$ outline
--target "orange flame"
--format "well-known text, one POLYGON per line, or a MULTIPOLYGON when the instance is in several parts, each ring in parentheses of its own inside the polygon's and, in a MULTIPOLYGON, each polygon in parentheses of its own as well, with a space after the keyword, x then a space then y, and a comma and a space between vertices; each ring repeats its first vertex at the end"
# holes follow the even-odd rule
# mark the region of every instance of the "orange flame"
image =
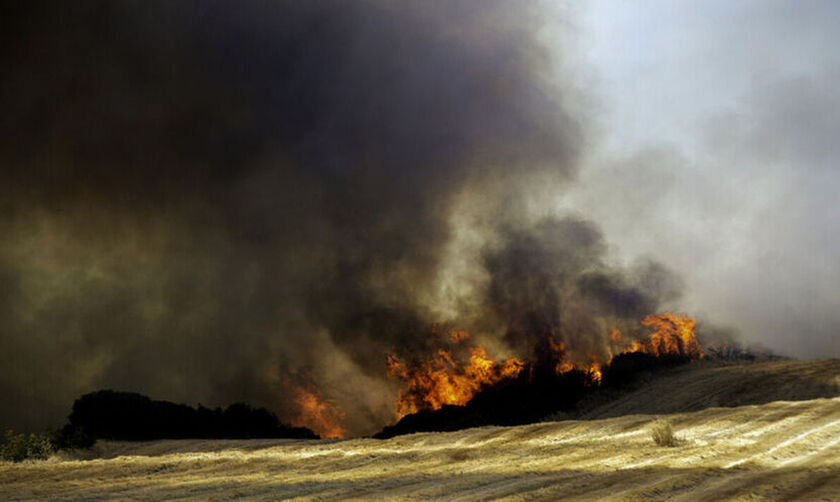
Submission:
POLYGON ((648 316, 641 320, 641 324, 654 328, 656 331, 650 335, 650 344, 644 344, 644 351, 656 356, 675 355, 688 356, 695 360, 703 357, 702 349, 695 335, 696 320, 679 314, 665 313, 664 314, 648 316))
POLYGON ((464 364, 454 359, 451 352, 441 349, 429 360, 408 364, 396 356, 388 355, 386 359, 389 376, 404 383, 407 387, 397 401, 396 414, 398 418, 423 409, 438 409, 445 405, 464 405, 484 386, 518 375, 524 366, 522 362, 513 358, 499 364, 488 357, 484 348, 478 346, 470 348, 469 362, 464 364))
MULTIPOLYGON (((451 351, 441 349, 428 360, 409 364, 394 355, 387 355, 387 375, 407 385, 396 404, 397 418, 426 409, 436 410, 445 405, 465 405, 482 387, 519 375, 526 364, 514 357, 499 364, 488 357, 484 348, 477 346, 470 348, 469 362, 462 362, 454 358, 451 351)), ((610 362, 614 353, 642 352, 658 357, 669 355, 687 356, 694 360, 704 356, 695 335, 696 320, 679 314, 665 313, 646 317, 639 322, 655 330, 646 341, 628 341, 617 328, 612 328, 607 336, 608 341, 602 353, 607 354, 606 365, 610 362)), ((589 363, 570 362, 567 358, 567 347, 563 341, 548 336, 545 349, 551 352, 557 362, 554 368, 557 375, 580 369, 588 374, 595 385, 600 384, 602 377, 602 364, 595 352, 587 353, 589 363)), ((466 331, 450 331, 449 339, 453 345, 471 337, 466 331)))
POLYGON ((333 403, 323 399, 319 395, 300 386, 296 386, 294 390, 295 395, 294 400, 299 409, 298 415, 293 421, 293 425, 307 427, 323 438, 344 438, 347 434, 346 429, 341 425, 346 415, 333 403))
POLYGON ((601 366, 597 358, 594 354, 590 353, 589 356, 591 360, 591 364, 587 370, 587 372, 592 378, 595 383, 600 384, 602 376, 601 370, 601 366))

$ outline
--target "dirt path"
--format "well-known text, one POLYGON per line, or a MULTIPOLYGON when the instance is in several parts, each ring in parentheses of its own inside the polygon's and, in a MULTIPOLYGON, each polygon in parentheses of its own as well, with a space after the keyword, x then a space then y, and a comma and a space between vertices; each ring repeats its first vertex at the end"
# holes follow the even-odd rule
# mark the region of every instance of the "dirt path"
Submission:
POLYGON ((596 420, 553 422, 516 427, 486 427, 457 432, 416 434, 383 441, 364 439, 334 441, 163 441, 144 443, 100 443, 96 459, 86 461, 53 459, 41 463, 0 464, 0 500, 181 499, 270 499, 327 500, 341 499, 512 500, 839 500, 840 492, 840 398, 823 398, 804 401, 783 401, 727 408, 717 408, 667 415, 685 443, 673 448, 658 447, 651 441, 648 427, 659 416, 637 414, 596 420))

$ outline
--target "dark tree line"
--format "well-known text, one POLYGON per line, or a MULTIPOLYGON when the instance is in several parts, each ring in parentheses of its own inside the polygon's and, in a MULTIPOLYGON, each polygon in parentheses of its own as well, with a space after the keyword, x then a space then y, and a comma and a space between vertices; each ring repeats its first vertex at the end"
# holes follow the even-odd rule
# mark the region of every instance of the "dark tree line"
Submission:
POLYGON ((56 442, 58 447, 90 447, 96 439, 125 440, 182 439, 204 438, 225 439, 269 438, 318 439, 317 435, 307 428, 291 426, 283 423, 270 411, 264 408, 255 408, 243 403, 232 404, 225 409, 217 408, 211 409, 200 405, 196 408, 187 405, 151 399, 138 393, 102 390, 86 394, 75 401, 68 422, 57 434, 56 442))

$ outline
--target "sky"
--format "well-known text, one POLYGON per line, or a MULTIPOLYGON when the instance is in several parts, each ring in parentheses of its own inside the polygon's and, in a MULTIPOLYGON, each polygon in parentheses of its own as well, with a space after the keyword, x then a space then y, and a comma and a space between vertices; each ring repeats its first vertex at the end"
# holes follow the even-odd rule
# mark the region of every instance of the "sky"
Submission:
POLYGON ((684 308, 739 333, 742 339, 797 358, 835 356, 840 352, 840 301, 837 262, 840 251, 840 206, 835 198, 840 182, 837 139, 840 129, 840 68, 835 25, 840 9, 835 2, 680 2, 656 1, 640 6, 623 2, 593 1, 577 9, 582 65, 597 108, 602 137, 581 171, 579 182, 559 201, 561 206, 583 212, 599 222, 620 257, 650 254, 681 273, 687 283, 684 308))
POLYGON ((342 409, 351 434, 371 434, 392 420, 399 384, 386 376, 386 354, 412 359, 437 353, 445 329, 465 329, 495 357, 533 358, 547 336, 566 342, 571 360, 604 351, 609 330, 617 326, 631 338, 645 336, 637 321, 647 314, 671 310, 697 317, 706 340, 733 340, 796 357, 840 356, 836 258, 840 247, 836 132, 840 132, 840 95, 832 2, 646 2, 643 9, 623 2, 537 2, 524 5, 498 0, 401 4, 385 1, 125 2, 5 2, 0 9, 0 106, 0 343, 0 423, 24 429, 59 425, 78 395, 103 388, 136 391, 161 399, 214 406, 243 401, 273 409, 285 422, 298 420, 297 391, 311 390, 342 409))

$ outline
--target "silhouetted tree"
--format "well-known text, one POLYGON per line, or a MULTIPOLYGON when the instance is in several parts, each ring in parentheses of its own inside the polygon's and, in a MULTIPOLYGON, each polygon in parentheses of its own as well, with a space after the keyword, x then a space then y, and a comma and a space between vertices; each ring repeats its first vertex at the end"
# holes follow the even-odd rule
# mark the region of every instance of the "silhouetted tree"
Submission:
POLYGON ((255 408, 243 403, 232 404, 224 410, 220 408, 210 409, 200 405, 196 409, 183 404, 153 400, 137 393, 103 390, 83 395, 75 401, 67 424, 56 434, 56 444, 60 447, 89 447, 95 439, 134 440, 201 438, 282 438, 315 439, 319 437, 310 430, 302 427, 293 427, 283 423, 271 412, 264 408, 255 408))

